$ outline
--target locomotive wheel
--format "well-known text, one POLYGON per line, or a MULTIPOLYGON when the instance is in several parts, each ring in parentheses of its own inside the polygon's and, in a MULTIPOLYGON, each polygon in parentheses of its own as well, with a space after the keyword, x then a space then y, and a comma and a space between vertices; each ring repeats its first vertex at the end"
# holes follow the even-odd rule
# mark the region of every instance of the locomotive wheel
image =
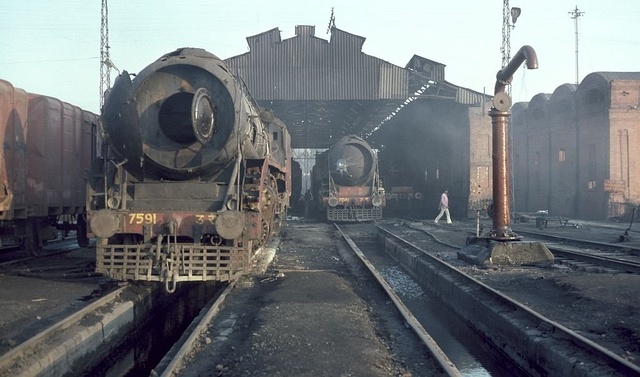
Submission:
POLYGON ((263 246, 266 242, 269 239, 271 230, 268 222, 264 217, 261 221, 262 231, 262 237, 260 241, 259 246, 263 246))
POLYGON ((273 176, 269 176, 263 191, 261 200, 263 205, 261 209, 263 218, 267 220, 270 225, 275 218, 276 205, 278 197, 277 192, 277 186, 275 178, 273 176))
POLYGON ((261 222, 262 226, 262 238, 259 244, 263 245, 270 238, 272 230, 274 218, 274 211, 275 207, 274 203, 276 198, 274 188, 270 185, 265 186, 261 198, 263 205, 261 210, 262 214, 262 218, 261 222))
POLYGON ((244 193, 244 207, 249 210, 260 213, 260 238, 256 241, 255 248, 263 245, 267 242, 276 226, 273 224, 279 201, 277 183, 276 178, 269 173, 269 168, 265 163, 261 166, 256 166, 247 169, 245 174, 244 193))

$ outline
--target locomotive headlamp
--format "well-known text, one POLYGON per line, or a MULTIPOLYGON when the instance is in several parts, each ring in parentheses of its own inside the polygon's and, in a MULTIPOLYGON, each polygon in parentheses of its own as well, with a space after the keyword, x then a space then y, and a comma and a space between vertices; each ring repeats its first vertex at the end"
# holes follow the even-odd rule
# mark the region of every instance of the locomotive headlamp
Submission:
POLYGON ((115 196, 111 196, 107 201, 107 205, 109 209, 115 209, 119 208, 120 204, 120 202, 119 198, 115 196))
POLYGON ((328 202, 329 206, 334 207, 338 205, 338 198, 334 196, 330 196, 332 197, 329 197, 328 202))
POLYGON ((336 171, 342 173, 347 173, 347 169, 348 165, 346 159, 338 159, 336 163, 336 171))
POLYGON ((380 207, 382 204, 382 197, 376 195, 372 197, 372 204, 376 207, 380 207))

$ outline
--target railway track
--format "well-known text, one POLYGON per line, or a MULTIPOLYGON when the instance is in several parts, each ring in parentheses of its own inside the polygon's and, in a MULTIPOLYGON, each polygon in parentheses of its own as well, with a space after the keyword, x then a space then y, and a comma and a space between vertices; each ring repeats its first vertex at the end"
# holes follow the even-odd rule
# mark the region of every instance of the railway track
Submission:
MULTIPOLYGON (((201 333, 215 316, 220 306, 235 284, 182 284, 176 293, 168 296, 159 284, 131 284, 121 283, 119 287, 88 304, 73 304, 69 307, 82 305, 82 308, 68 309, 64 319, 57 314, 51 317, 41 312, 42 320, 53 324, 40 330, 27 323, 28 329, 21 329, 11 336, 10 350, 5 346, 0 356, 0 376, 119 375, 161 374, 169 375, 181 367, 184 356, 190 351, 201 333), (208 311, 200 311, 208 300, 208 311)), ((25 267, 24 263, 41 263, 46 260, 46 255, 38 258, 21 259, 17 268, 10 263, 5 266, 15 269, 10 273, 17 274, 26 270, 38 274, 42 273, 40 267, 35 266, 25 267)), ((68 250, 52 252, 50 256, 58 256, 68 250)), ((58 275, 54 277, 48 276, 43 279, 62 279, 58 275)), ((60 264, 69 263, 69 258, 65 257, 60 264)))
MULTIPOLYGON (((640 374, 640 367, 621 357, 612 351, 559 323, 549 319, 527 306, 503 294, 448 263, 437 252, 437 245, 430 251, 426 251, 416 245, 416 235, 411 243, 404 239, 407 235, 407 228, 391 227, 380 227, 381 236, 391 253, 397 254, 395 258, 406 268, 414 269, 410 274, 421 277, 422 287, 432 287, 439 292, 440 298, 478 331, 531 375, 619 375, 624 376, 640 374)), ((446 242, 441 242, 452 248, 456 245, 446 242)))
MULTIPOLYGON (((542 241, 555 256, 555 263, 565 265, 571 268, 592 272, 615 273, 619 272, 640 274, 640 248, 622 243, 604 242, 562 235, 529 231, 518 229, 516 233, 525 236, 527 241, 542 241)), ((409 219, 407 226, 430 235, 435 241, 445 246, 458 249, 464 245, 463 236, 457 241, 444 241, 439 239, 431 233, 429 229, 451 230, 453 232, 463 233, 468 236, 473 236, 477 234, 477 226, 471 222, 461 222, 454 228, 442 225, 428 224, 427 228, 410 224, 422 224, 422 222, 414 219, 409 219)))
POLYGON ((0 268, 6 266, 31 261, 40 258, 44 258, 51 257, 56 255, 70 252, 79 248, 75 238, 68 238, 64 239, 59 239, 54 241, 50 241, 45 248, 43 248, 37 256, 26 252, 20 245, 9 249, 0 250, 0 268))
MULTIPOLYGON (((243 281, 208 329, 203 331, 207 335, 194 342, 194 353, 187 352, 183 358, 189 361, 188 366, 177 373, 186 376, 209 374, 254 376, 271 375, 363 375, 372 376, 411 375, 456 376, 460 375, 408 310, 403 310, 404 318, 389 303, 394 300, 385 296, 360 261, 341 239, 334 228, 321 224, 299 226, 305 230, 303 239, 297 237, 279 248, 279 256, 266 275, 252 281, 248 289, 247 281, 243 281), (414 328, 418 335, 410 334, 414 328), (380 337, 387 339, 381 343, 380 337)), ((171 375, 159 369, 157 375, 171 375)), ((372 239, 365 236, 367 243, 372 239)))
POLYGON ((126 287, 121 287, 59 321, 44 330, 25 340, 0 357, 0 376, 64 375, 72 368, 75 361, 86 356, 88 352, 99 352, 99 344, 109 341, 115 334, 111 330, 114 326, 118 326, 117 320, 118 314, 131 308, 117 305, 117 301, 121 294, 125 291, 126 287), (102 314, 98 317, 96 313, 102 314))
MULTIPOLYGON (((413 227, 388 224, 374 229, 372 225, 362 225, 378 237, 361 237, 342 227, 338 229, 363 264, 369 268, 404 318, 407 328, 411 328, 429 351, 439 370, 448 376, 467 375, 469 370, 486 370, 486 374, 592 376, 639 375, 640 368, 607 348, 556 320, 549 319, 534 310, 462 271, 460 261, 442 256, 451 255, 461 246, 456 240, 464 239, 466 230, 441 228, 437 227, 426 232, 413 227), (490 355, 472 355, 473 365, 460 364, 461 350, 475 346, 463 343, 451 353, 452 335, 448 335, 447 346, 441 347, 442 334, 433 337, 433 319, 425 319, 425 313, 436 304, 445 314, 435 314, 444 317, 458 317, 455 328, 469 328, 461 335, 468 343, 472 332, 476 337, 474 341, 492 346, 476 346, 490 355), (375 254, 372 259, 367 250, 381 245, 395 258, 392 268, 377 268, 382 256, 375 254), (420 283, 419 289, 430 292, 426 304, 422 293, 413 294, 399 283, 398 274, 420 283), (397 264, 402 264, 409 272, 401 273, 397 264), (426 309, 416 309, 416 305, 428 305, 426 309), (505 364, 509 364, 507 373, 502 369, 505 364), (443 253, 442 245, 451 250, 443 253)), ((108 364, 121 364, 106 353, 114 348, 122 347, 121 343, 108 338, 121 336, 111 326, 130 331, 139 324, 124 326, 116 321, 133 321, 134 302, 119 299, 123 296, 130 297, 132 293, 124 293, 132 287, 123 287, 22 344, 0 358, 0 375, 22 375, 55 374, 89 353, 105 350, 105 355, 95 354, 91 356, 109 358, 108 364), (57 344, 55 340, 61 338, 71 343, 57 344), (97 321, 93 324, 87 321, 91 318, 97 321)), ((190 364, 206 344, 217 344, 219 337, 211 335, 212 322, 221 320, 217 315, 235 285, 230 285, 220 290, 176 341, 163 345, 169 351, 163 351, 164 358, 149 367, 152 375, 171 376, 180 374, 186 364, 190 364)), ((296 267, 284 273, 305 272, 298 255, 292 259, 296 267)), ((259 281, 267 284, 278 281, 284 274, 278 273, 259 281)), ((329 273, 331 269, 307 271, 308 276, 329 273)), ((213 366, 221 373, 228 365, 221 363, 213 366)), ((163 341, 144 338, 142 342, 156 344, 163 341)), ((310 252, 308 261, 316 259, 315 252, 310 252)), ((335 257, 323 256, 333 263, 335 257)), ((122 364, 129 357, 124 353, 122 364)), ((172 306, 182 306, 172 300, 172 306)), ((172 323, 165 319, 160 323, 172 323)))
POLYGON ((167 375, 181 366, 184 354, 188 352, 201 330, 215 314, 231 287, 224 291, 219 287, 207 288, 203 286, 183 287, 173 296, 167 296, 157 284, 140 286, 125 284, 66 316, 27 339, 15 339, 19 342, 0 357, 0 376, 4 376, 117 375, 124 373, 130 375, 148 374, 150 369, 158 362, 156 369, 167 375), (209 311, 199 316, 199 323, 190 321, 191 313, 200 309, 199 304, 203 297, 213 297, 209 303, 209 311), (177 331, 181 332, 176 336, 172 335, 177 331))
POLYGON ((594 271, 593 266, 603 267, 602 272, 617 272, 612 270, 636 274, 640 273, 640 248, 636 246, 625 243, 604 242, 576 237, 572 237, 564 235, 557 235, 532 231, 518 230, 517 232, 522 235, 526 235, 528 239, 538 240, 545 243, 549 249, 553 252, 559 262, 566 264, 575 268, 585 268, 594 271))
POLYGON ((200 315, 194 319, 189 327, 161 361, 151 372, 150 376, 160 376, 165 377, 176 376, 183 367, 189 354, 193 354, 198 343, 205 334, 213 319, 215 319, 220 310, 221 306, 235 286, 236 282, 232 282, 226 286, 219 295, 210 300, 208 304, 202 310, 200 315))
POLYGON ((376 268, 373 263, 369 260, 352 239, 336 224, 334 224, 351 249, 364 264, 387 294, 407 323, 421 340, 430 352, 430 356, 434 358, 439 366, 447 376, 460 376, 462 375, 458 369, 409 309, 404 303, 399 296, 376 268))

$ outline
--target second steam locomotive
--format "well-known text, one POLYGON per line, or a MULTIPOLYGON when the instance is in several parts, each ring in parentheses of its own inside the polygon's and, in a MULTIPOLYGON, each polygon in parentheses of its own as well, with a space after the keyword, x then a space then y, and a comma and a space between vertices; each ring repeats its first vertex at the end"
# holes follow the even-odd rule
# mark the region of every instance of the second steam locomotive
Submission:
POLYGON ((97 271, 115 279, 161 281, 171 293, 179 281, 233 280, 247 269, 254 252, 277 231, 285 217, 291 191, 291 155, 290 136, 284 124, 269 111, 261 108, 253 101, 242 82, 233 75, 221 59, 203 49, 183 48, 163 56, 145 68, 132 81, 126 72, 118 76, 106 99, 102 117, 108 141, 109 158, 95 160, 89 187, 89 222, 91 231, 96 237, 97 271))
POLYGON ((321 212, 325 212, 328 221, 349 222, 372 221, 382 219, 382 212, 386 202, 384 189, 379 174, 377 156, 366 141, 356 135, 348 135, 343 137, 328 150, 317 155, 315 164, 312 170, 312 193, 315 201, 321 212))

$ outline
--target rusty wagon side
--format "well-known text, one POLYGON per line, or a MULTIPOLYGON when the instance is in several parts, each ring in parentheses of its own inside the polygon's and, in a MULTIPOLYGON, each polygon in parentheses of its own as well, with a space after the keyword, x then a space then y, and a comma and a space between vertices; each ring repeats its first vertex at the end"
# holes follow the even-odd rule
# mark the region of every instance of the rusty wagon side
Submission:
POLYGON ((86 234, 86 179, 93 156, 98 153, 98 115, 52 97, 30 93, 15 87, 8 81, 0 80, 0 137, 3 147, 0 157, 0 240, 3 246, 23 245, 30 253, 37 255, 46 241, 58 238, 59 232, 77 231, 79 245, 85 246, 88 241, 86 234))

